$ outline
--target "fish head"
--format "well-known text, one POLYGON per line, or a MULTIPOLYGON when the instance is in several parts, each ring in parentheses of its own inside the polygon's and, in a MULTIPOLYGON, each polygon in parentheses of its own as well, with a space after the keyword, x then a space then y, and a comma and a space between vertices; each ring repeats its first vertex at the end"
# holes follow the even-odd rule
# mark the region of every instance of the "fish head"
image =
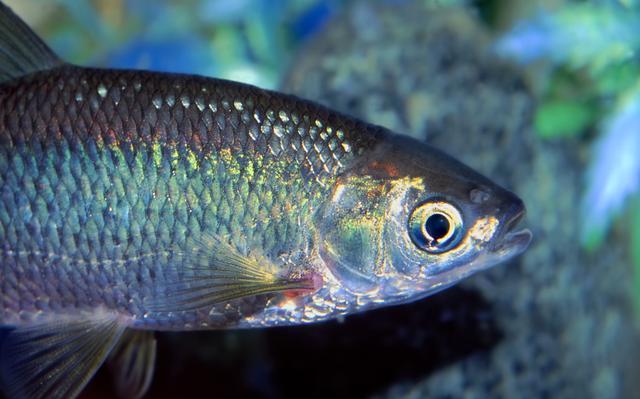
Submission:
POLYGON ((525 206, 520 198, 449 156, 425 144, 392 135, 369 153, 363 153, 359 161, 337 179, 330 196, 319 215, 319 252, 322 262, 345 289, 356 295, 373 297, 386 304, 413 301, 447 287, 474 273, 509 259, 523 252, 528 246, 532 237, 528 230, 514 230, 525 214, 525 206))

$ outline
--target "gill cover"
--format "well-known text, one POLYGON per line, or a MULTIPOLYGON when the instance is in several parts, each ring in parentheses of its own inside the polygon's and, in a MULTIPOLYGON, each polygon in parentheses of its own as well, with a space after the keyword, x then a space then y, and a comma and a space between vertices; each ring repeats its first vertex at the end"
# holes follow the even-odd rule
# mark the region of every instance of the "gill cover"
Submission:
POLYGON ((350 291, 362 293, 376 289, 376 276, 382 272, 383 263, 383 223, 387 206, 387 198, 388 184, 381 180, 368 177, 351 176, 344 179, 339 179, 332 194, 321 215, 319 228, 320 238, 320 255, 332 272, 350 291))
MULTIPOLYGON (((336 278, 350 291, 357 294, 372 294, 385 288, 385 285, 398 283, 408 278, 416 278, 425 262, 426 251, 411 241, 409 217, 414 206, 425 198, 424 179, 397 174, 398 169, 389 164, 385 164, 374 161, 338 179, 331 196, 324 207, 319 220, 320 256, 336 278)), ((426 205, 418 209, 416 216, 421 217, 432 215, 426 205)), ((458 239, 458 234, 453 235, 447 233, 448 239, 440 243, 443 247, 458 239)), ((441 245, 433 242, 431 246, 441 245)))

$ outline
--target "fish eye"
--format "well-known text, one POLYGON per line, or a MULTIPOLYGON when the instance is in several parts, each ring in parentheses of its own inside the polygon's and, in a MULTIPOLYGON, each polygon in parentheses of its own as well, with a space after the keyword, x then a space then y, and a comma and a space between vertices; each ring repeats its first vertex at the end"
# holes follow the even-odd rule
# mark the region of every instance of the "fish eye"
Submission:
POLYGON ((445 215, 438 213, 434 213, 426 219, 425 225, 425 229, 429 236, 436 240, 441 239, 447 235, 451 227, 448 219, 445 215))
POLYGON ((463 225, 461 214, 457 208, 447 202, 439 201, 430 201, 422 204, 415 208, 410 217, 409 222, 409 232, 412 242, 421 249, 431 253, 441 253, 454 247, 459 241, 463 225))

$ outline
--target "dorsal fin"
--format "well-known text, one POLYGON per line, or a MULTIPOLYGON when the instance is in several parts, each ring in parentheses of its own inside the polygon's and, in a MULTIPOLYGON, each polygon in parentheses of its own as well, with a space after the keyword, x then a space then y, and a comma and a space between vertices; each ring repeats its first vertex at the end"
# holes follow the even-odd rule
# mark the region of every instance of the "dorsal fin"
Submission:
POLYGON ((50 69, 60 65, 63 63, 51 49, 8 7, 4 4, 0 2, 0 83, 8 81, 37 71, 50 69))

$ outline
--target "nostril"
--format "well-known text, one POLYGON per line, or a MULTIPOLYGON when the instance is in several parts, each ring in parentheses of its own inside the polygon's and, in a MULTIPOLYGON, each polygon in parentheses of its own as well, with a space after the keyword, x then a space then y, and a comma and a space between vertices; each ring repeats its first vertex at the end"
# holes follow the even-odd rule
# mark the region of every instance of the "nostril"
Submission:
POLYGON ((490 196, 489 193, 483 190, 478 188, 474 188, 469 193, 471 201, 476 204, 481 204, 489 200, 490 196))

